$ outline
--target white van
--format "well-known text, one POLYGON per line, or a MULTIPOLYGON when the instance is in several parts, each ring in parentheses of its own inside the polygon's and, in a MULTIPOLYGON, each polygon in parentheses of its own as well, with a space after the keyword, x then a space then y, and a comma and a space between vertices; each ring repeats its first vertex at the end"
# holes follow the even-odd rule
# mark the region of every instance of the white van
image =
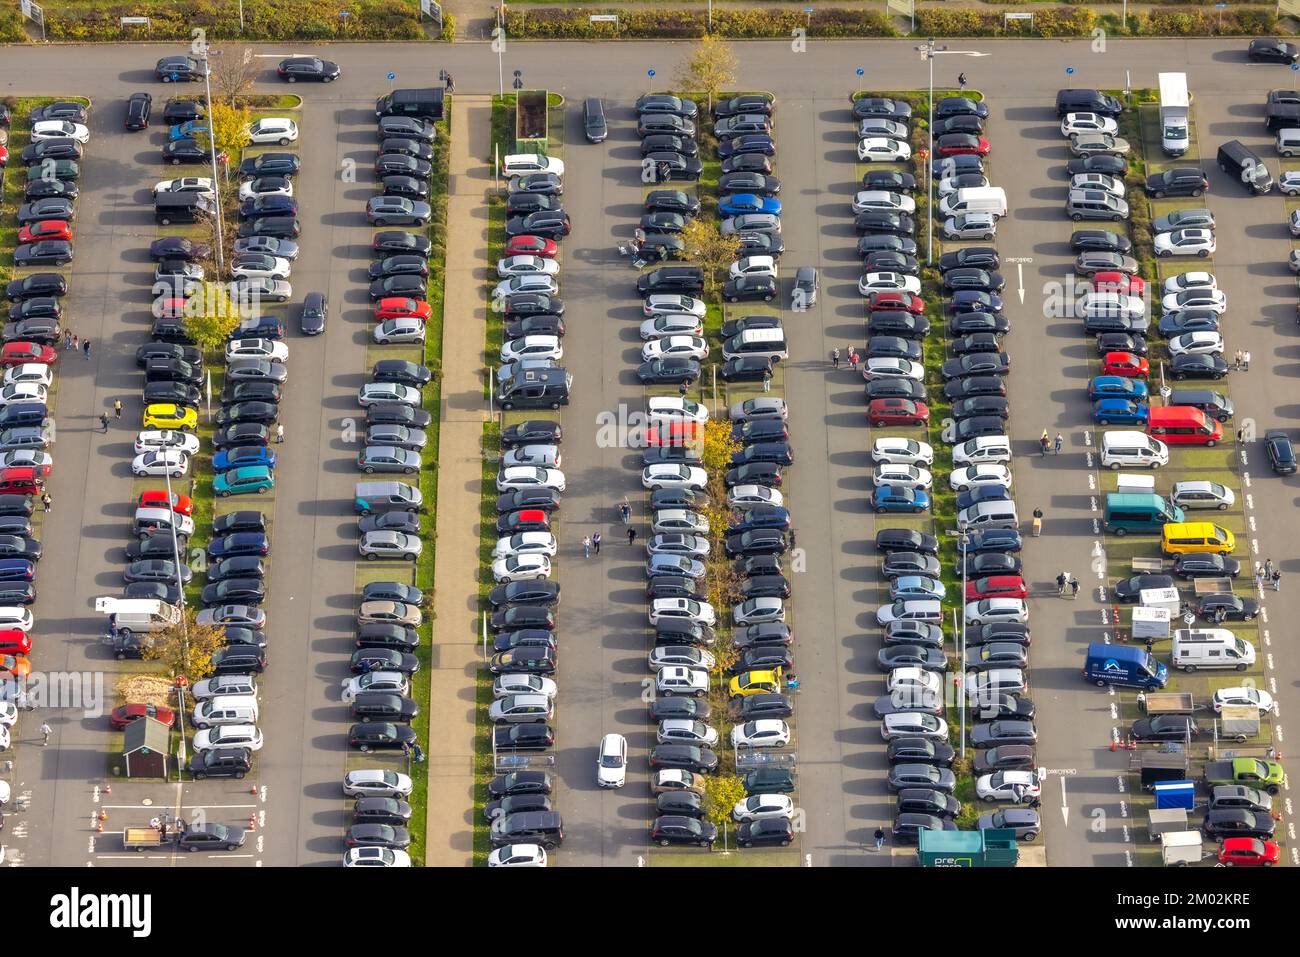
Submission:
POLYGON ((1125 493, 1147 494, 1154 493, 1155 481, 1154 476, 1147 474, 1136 474, 1122 473, 1117 476, 1117 483, 1116 492, 1125 493))
POLYGON ((1005 500, 978 502, 959 512, 957 521, 959 526, 966 525, 971 531, 991 528, 1008 529, 1018 528, 1019 522, 1014 501, 1005 500))
POLYGON ((939 205, 940 214, 946 217, 963 215, 969 213, 986 213, 996 219, 1006 215, 1008 206, 1005 191, 1002 187, 986 186, 962 188, 942 199, 939 205))
POLYGON ((206 729, 215 725, 230 724, 254 724, 258 717, 258 707, 256 694, 242 694, 218 695, 200 702, 194 709, 191 718, 193 726, 198 729, 206 729))
POLYGON ((1238 637, 1228 629, 1215 628, 1211 629, 1179 629, 1175 631, 1172 640, 1171 664, 1187 672, 1208 668, 1246 670, 1256 662, 1256 650, 1252 644, 1238 637))
POLYGON ((180 610, 172 604, 156 599, 120 599, 114 603, 114 612, 110 617, 110 624, 119 634, 128 635, 135 633, 151 633, 179 623, 181 616, 180 610))
POLYGON ((1161 441, 1154 439, 1142 432, 1124 430, 1103 433, 1101 447, 1101 464, 1114 470, 1124 467, 1142 467, 1154 469, 1168 464, 1169 458, 1168 447, 1161 441))
POLYGON ((724 360, 745 356, 756 356, 770 359, 774 364, 788 357, 788 347, 783 328, 772 328, 770 329, 747 329, 725 341, 723 348, 723 356, 724 360))

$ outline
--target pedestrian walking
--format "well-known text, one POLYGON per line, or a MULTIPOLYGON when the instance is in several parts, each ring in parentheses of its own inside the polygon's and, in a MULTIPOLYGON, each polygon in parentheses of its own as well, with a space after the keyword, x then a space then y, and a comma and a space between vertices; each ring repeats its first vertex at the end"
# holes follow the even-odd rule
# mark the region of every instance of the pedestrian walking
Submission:
POLYGON ((1236 436, 1236 440, 1238 444, 1242 443, 1244 438, 1244 427, 1237 429, 1236 436))
POLYGON ((1145 646, 1147 654, 1151 654, 1153 650, 1153 638, 1148 636, 1145 640, 1145 646))
POLYGON ((883 829, 879 827, 877 827, 874 832, 875 849, 878 851, 882 849, 885 839, 885 833, 883 829))
POLYGON ((449 72, 446 77, 445 85, 447 93, 454 93, 455 89, 453 77, 449 72))
POLYGON ((831 357, 832 364, 834 369, 838 369, 840 360, 840 350, 836 347, 832 349, 831 357))
POLYGON ((1242 366, 1243 352, 1239 348, 1234 355, 1234 370, 1240 370, 1242 366))
POLYGON ((1263 587, 1264 578, 1263 569, 1261 563, 1256 562, 1254 568, 1254 579, 1257 590, 1263 587))
POLYGON ((1265 578, 1267 579, 1271 579, 1273 574, 1274 566, 1272 565, 1271 558, 1266 558, 1263 569, 1265 578))
POLYGON ((958 78, 959 88, 964 91, 964 89, 967 84, 967 75, 965 72, 961 72, 958 78))
POLYGON ((859 355, 855 347, 851 347, 848 352, 848 356, 852 370, 857 372, 859 360, 859 355))
POLYGON ((584 551, 584 558, 590 558, 591 544, 592 544, 590 536, 583 536, 582 543, 584 551))
POLYGON ((597 532, 592 535, 591 542, 596 555, 599 555, 601 543, 601 534, 597 532))
POLYGON ((71 348, 72 342, 72 334, 70 329, 64 331, 63 338, 63 347, 65 351, 71 348))
POLYGON ((1281 574, 1280 570, 1275 569, 1271 577, 1272 587, 1275 592, 1280 591, 1280 582, 1281 574))
POLYGON ((101 426, 101 432, 106 434, 109 427, 109 418, 107 413, 101 413, 99 417, 101 426))
POLYGON ((1067 574, 1064 571, 1056 576, 1056 581, 1058 588, 1058 595, 1063 596, 1065 591, 1067 580, 1067 574))
POLYGON ((1080 585, 1078 579, 1072 577, 1070 581, 1071 598, 1076 600, 1080 585))
POLYGON ((635 528, 629 528, 627 534, 628 545, 631 546, 633 545, 637 536, 637 532, 635 528))
POLYGON ((1041 434, 1039 441, 1040 444, 1041 456, 1046 456, 1050 444, 1050 440, 1048 430, 1044 429, 1041 434))
POLYGON ((91 357, 92 346, 91 345, 91 340, 88 338, 83 341, 82 348, 83 353, 86 360, 89 361, 91 357))
POLYGON ((114 407, 113 405, 115 419, 121 420, 123 409, 122 401, 119 399, 114 401, 114 407))
POLYGON ((631 506, 626 496, 619 508, 622 521, 625 525, 630 522, 631 512, 631 506))
POLYGON ((684 398, 688 392, 688 384, 685 382, 681 382, 678 387, 679 395, 684 398))
POLYGON ((74 351, 80 348, 79 342, 80 344, 79 336, 74 333, 72 336, 72 347, 74 351))
POLYGON ((276 444, 282 444, 284 440, 284 428, 283 424, 277 424, 276 433, 276 444))
POLYGON ((1251 354, 1249 350, 1245 350, 1242 354, 1242 371, 1249 371, 1251 358, 1251 354))
POLYGON ((48 513, 52 511, 52 498, 47 491, 42 494, 41 500, 44 511, 48 513))
POLYGON ((763 391, 766 393, 770 392, 771 388, 771 382, 772 374, 770 368, 766 368, 763 373, 763 391))
POLYGON ((48 746, 49 740, 53 732, 51 727, 46 723, 42 723, 39 729, 40 732, 43 736, 43 746, 48 746))
POLYGON ((1059 455, 1063 446, 1063 436, 1059 433, 1055 436, 1054 443, 1054 454, 1059 455))

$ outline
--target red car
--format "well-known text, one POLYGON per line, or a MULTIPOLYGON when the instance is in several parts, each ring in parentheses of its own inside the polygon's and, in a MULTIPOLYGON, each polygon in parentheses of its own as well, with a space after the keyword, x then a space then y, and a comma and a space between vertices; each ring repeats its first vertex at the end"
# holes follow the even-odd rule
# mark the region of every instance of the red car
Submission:
POLYGON ((1272 866, 1279 862, 1280 856, 1279 846, 1275 841, 1244 837, 1231 837, 1225 839, 1218 857, 1219 863, 1228 866, 1272 866))
POLYGON ((171 727, 175 719, 175 712, 171 709, 163 706, 141 703, 133 703, 117 707, 110 713, 110 724, 113 729, 120 730, 141 717, 151 717, 171 727))
POLYGON ((184 319, 187 302, 186 298, 176 297, 163 297, 155 300, 152 307, 152 313, 156 319, 184 319))
POLYGON ((974 134, 958 133, 951 133, 942 135, 935 139, 935 156, 944 157, 963 155, 987 156, 990 151, 990 144, 986 138, 974 134))
POLYGON ((904 311, 917 315, 923 314, 925 307, 924 301, 919 297, 909 292, 884 291, 886 292, 873 292, 867 296, 867 310, 872 311, 878 310, 887 311, 904 311))
POLYGON ((188 496, 177 493, 171 493, 170 499, 166 490, 148 490, 141 493, 138 502, 138 507, 161 508, 171 508, 174 512, 188 516, 192 515, 193 509, 192 499, 188 496))
POLYGON ((1132 378, 1146 378, 1149 374, 1149 364, 1147 359, 1128 352, 1110 352, 1105 354, 1102 361, 1102 374, 1132 378))
POLYGON ((869 423, 877 427, 888 425, 922 425, 928 422, 930 413, 926 403, 903 398, 878 398, 870 401, 867 416, 869 423))
POLYGON ((676 421, 650 424, 646 426, 645 433, 646 445, 651 447, 664 446, 680 446, 690 443, 703 442, 703 430, 697 423, 676 421))
POLYGON ((558 245, 554 240, 532 235, 521 235, 509 238, 505 250, 505 256, 524 255, 532 255, 544 258, 554 258, 558 251, 558 245))
POLYGON ((72 241, 72 234, 69 222, 57 220, 47 220, 25 225, 19 230, 17 244, 28 244, 46 240, 55 240, 72 241))
POLYGON ((7 166, 8 152, 7 147, 3 145, 0 145, 0 168, 7 166))
POLYGON ((44 491, 44 481, 37 473, 35 469, 30 467, 9 467, 0 470, 0 494, 12 494, 32 496, 39 495, 44 491))
POLYGON ((1136 296, 1144 296, 1145 288, 1145 280, 1139 277, 1116 271, 1104 271, 1095 273, 1091 281, 1095 292, 1111 292, 1136 296))
POLYGON ((379 300, 375 306, 373 316, 374 321, 381 322, 390 319, 409 317, 417 317, 428 322, 431 316, 431 307, 429 303, 404 297, 387 297, 379 300))
POLYGON ((4 343, 0 356, 0 364, 6 367, 32 363, 51 365, 55 363, 58 357, 57 351, 52 346, 23 341, 4 343))
POLYGON ((551 527, 551 521, 549 513, 541 509, 525 509, 502 516, 498 524, 498 531, 502 534, 511 534, 520 532, 539 531, 549 531, 551 527))
POLYGON ((1028 593, 1026 584, 1022 576, 1004 575, 1002 576, 991 576, 968 582, 966 588, 966 601, 973 601, 988 598, 1027 598, 1028 593))
POLYGON ((17 629, 0 630, 0 654, 7 655, 30 655, 32 644, 30 634, 17 629))

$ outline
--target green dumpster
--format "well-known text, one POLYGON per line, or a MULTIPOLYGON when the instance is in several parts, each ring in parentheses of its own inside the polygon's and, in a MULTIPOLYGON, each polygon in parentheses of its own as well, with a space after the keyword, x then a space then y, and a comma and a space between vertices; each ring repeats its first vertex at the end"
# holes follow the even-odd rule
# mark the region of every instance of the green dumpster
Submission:
POLYGON ((1018 860, 1018 852, 1013 829, 989 829, 981 831, 949 831, 927 830, 921 832, 918 853, 919 861, 922 867, 1015 867, 1018 860))

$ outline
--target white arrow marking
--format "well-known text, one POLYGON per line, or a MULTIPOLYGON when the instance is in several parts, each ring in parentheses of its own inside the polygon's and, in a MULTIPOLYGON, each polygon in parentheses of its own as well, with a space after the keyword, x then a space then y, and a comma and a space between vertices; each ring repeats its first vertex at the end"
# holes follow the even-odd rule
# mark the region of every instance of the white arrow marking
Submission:
POLYGON ((1068 825, 1069 810, 1066 792, 1066 777, 1063 775, 1060 776, 1061 786, 1062 807, 1061 808, 1064 824, 1068 825))
POLYGON ((1017 263, 1018 283, 1019 287, 1018 292, 1020 304, 1024 303, 1025 292, 1023 280, 1023 264, 1017 263))

